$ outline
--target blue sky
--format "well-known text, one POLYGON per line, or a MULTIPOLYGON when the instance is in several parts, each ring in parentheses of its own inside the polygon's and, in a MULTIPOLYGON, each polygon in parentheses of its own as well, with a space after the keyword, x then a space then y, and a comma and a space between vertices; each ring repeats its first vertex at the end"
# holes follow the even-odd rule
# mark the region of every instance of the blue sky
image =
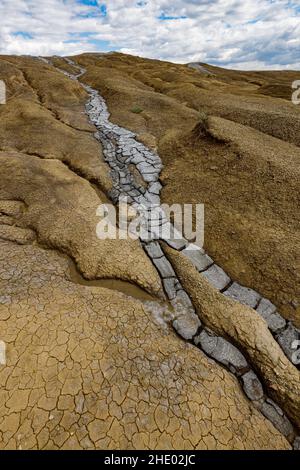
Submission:
POLYGON ((70 55, 90 51, 107 52, 113 50, 131 54, 183 63, 194 61, 208 62, 216 65, 241 69, 300 69, 300 0, 149 0, 13 0, 0 0, 0 53, 5 54, 60 55, 70 55))

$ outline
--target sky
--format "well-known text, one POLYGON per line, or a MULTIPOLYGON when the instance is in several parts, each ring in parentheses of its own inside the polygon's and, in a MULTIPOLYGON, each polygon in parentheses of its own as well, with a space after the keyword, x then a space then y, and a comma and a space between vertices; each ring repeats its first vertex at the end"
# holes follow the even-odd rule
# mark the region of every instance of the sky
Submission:
POLYGON ((108 52, 113 50, 129 54, 181 63, 194 62, 198 61, 235 69, 293 69, 300 70, 300 0, 128 0, 0 0, 0 54, 56 55, 73 55, 84 52, 108 52))

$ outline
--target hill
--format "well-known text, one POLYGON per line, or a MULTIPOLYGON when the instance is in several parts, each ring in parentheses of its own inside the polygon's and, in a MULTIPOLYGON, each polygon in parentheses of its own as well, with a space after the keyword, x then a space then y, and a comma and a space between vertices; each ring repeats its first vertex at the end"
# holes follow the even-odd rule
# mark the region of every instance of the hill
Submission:
POLYGON ((300 108, 291 102, 292 82, 300 78, 298 72, 245 72, 226 70, 204 64, 181 65, 113 53, 107 54, 83 54, 72 58, 0 56, 0 77, 7 86, 7 103, 0 106, 0 344, 5 361, 0 366, 0 448, 48 449, 79 448, 142 449, 285 449, 299 446, 300 408, 299 370, 293 358, 292 341, 299 339, 299 208, 300 108), (138 240, 99 240, 96 235, 98 205, 113 202, 125 192, 135 201, 205 204, 205 253, 182 240, 180 248, 167 238, 149 243, 138 240))

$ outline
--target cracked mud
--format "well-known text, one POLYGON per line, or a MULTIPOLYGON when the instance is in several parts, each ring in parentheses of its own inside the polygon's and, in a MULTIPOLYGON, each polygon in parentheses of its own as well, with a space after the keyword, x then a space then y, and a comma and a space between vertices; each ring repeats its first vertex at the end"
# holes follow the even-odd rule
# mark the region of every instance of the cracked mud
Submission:
POLYGON ((112 123, 105 101, 96 89, 85 83, 86 69, 70 60, 0 59, 13 91, 16 77, 25 93, 16 98, 12 94, 11 107, 7 111, 7 123, 1 131, 0 248, 0 339, 6 346, 0 367, 0 447, 5 449, 286 449, 297 445, 300 424, 299 370, 292 364, 292 341, 299 338, 299 330, 278 313, 276 306, 262 295, 234 280, 204 252, 181 238, 180 243, 166 237, 157 238, 155 228, 150 232, 150 240, 142 237, 140 241, 98 241, 95 232, 97 206, 109 198, 114 202, 125 195, 133 207, 160 205, 162 163, 158 153, 137 139, 135 133, 112 123), (43 142, 35 132, 35 119, 46 123, 56 140, 43 142), (23 116, 15 112, 15 98, 28 119, 17 143, 12 139, 23 116), (45 75, 51 75, 51 84, 45 85, 45 75))

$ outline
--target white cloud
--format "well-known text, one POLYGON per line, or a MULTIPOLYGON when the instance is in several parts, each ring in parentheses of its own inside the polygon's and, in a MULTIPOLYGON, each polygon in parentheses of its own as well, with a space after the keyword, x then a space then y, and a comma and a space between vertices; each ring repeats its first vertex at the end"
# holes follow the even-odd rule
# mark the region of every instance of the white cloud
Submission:
POLYGON ((4 54, 61 55, 70 55, 85 51, 118 50, 132 54, 178 62, 201 61, 236 68, 300 68, 299 52, 300 48, 300 0, 151 0, 142 2, 130 0, 87 1, 65 0, 0 0, 0 52, 4 54), (103 16, 104 11, 105 3, 107 14, 103 16), (166 19, 159 19, 163 14, 166 19))

